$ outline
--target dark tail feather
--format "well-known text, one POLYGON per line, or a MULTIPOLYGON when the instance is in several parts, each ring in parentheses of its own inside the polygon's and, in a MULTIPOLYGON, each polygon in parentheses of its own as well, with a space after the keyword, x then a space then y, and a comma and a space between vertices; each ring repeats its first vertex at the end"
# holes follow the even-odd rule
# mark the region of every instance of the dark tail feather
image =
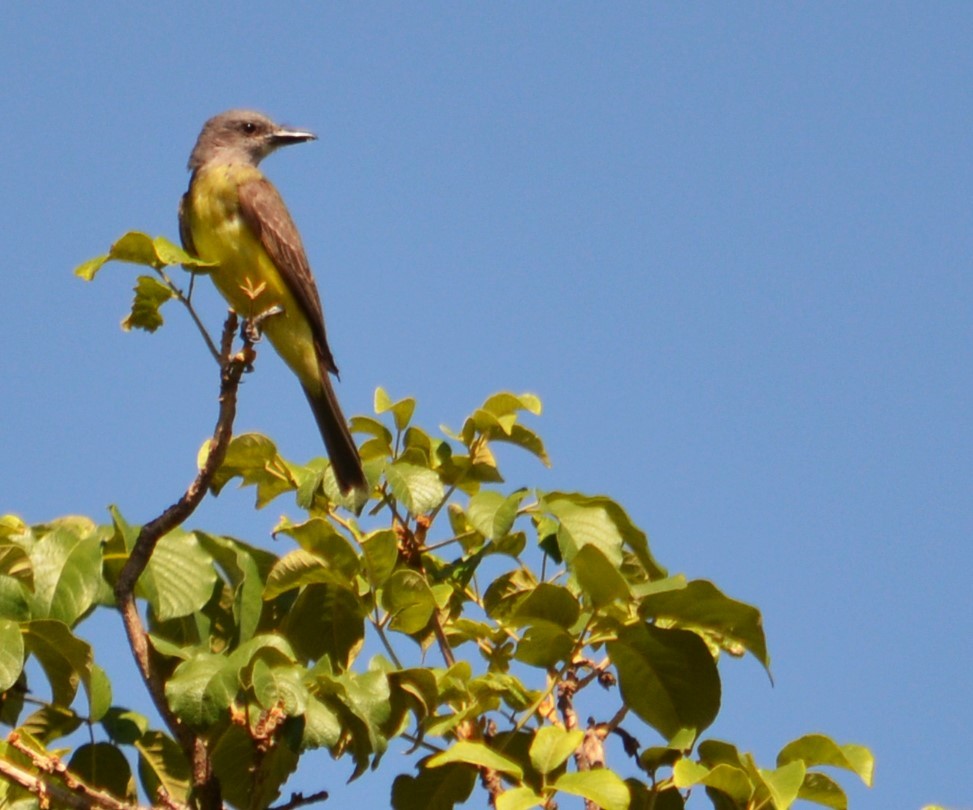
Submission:
POLYGON ((305 393, 318 425, 341 492, 346 494, 353 489, 367 490, 367 485, 357 448, 342 413, 328 375, 326 371, 322 375, 323 393, 317 397, 305 388, 305 393))

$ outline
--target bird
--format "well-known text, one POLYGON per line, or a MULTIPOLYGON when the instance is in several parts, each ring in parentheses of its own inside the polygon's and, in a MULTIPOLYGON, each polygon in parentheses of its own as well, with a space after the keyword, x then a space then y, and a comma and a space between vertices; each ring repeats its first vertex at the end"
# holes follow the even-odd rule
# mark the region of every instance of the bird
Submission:
POLYGON ((179 230, 185 250, 214 265, 207 270, 218 290, 240 317, 258 323, 263 334, 299 380, 320 430, 340 491, 345 495, 367 493, 367 484, 358 451, 340 407, 329 375, 339 373, 327 341, 322 305, 299 232, 279 192, 258 167, 262 160, 280 147, 317 139, 312 132, 279 125, 262 113, 234 108, 206 120, 189 158, 190 184, 179 205, 179 230))

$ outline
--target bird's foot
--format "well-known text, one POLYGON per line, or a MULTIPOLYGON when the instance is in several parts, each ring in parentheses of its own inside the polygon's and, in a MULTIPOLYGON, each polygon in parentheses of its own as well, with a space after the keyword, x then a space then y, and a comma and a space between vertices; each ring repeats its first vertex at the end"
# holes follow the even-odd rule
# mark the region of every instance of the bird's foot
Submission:
POLYGON ((262 337, 262 325, 268 318, 285 313, 283 307, 275 305, 265 310, 250 318, 243 320, 241 328, 241 337, 247 343, 254 344, 260 341, 262 337))

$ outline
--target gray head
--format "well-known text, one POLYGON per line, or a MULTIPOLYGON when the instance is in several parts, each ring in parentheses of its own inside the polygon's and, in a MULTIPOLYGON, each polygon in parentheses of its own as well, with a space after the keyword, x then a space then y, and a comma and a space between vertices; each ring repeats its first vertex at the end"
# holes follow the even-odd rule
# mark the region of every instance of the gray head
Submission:
POLYGON ((205 123, 190 157, 188 168, 194 171, 204 165, 212 163, 225 164, 242 164, 256 166, 263 159, 280 146, 312 140, 317 137, 311 132, 284 127, 275 123, 263 114, 254 111, 234 109, 215 116, 205 123))

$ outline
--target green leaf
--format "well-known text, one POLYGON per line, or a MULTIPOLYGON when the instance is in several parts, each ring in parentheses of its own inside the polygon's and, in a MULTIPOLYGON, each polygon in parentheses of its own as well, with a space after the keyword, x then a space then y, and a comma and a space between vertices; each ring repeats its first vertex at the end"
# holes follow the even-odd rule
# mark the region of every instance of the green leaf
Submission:
POLYGON ((122 321, 122 327, 126 332, 134 328, 141 329, 151 333, 156 331, 162 325, 164 321, 159 308, 176 294, 166 285, 152 276, 138 276, 130 312, 122 321))
POLYGON ((312 584, 305 587, 288 612, 281 628, 292 644, 298 657, 303 660, 315 660, 327 655, 336 670, 341 671, 349 667, 363 644, 365 631, 364 624, 364 609, 361 599, 353 592, 345 588, 326 584, 312 584))
MULTIPOLYGON (((297 483, 287 463, 278 453, 275 445, 268 437, 259 434, 251 433, 237 436, 232 439, 227 449, 226 457, 214 476, 211 488, 217 495, 233 477, 241 477, 241 487, 255 486, 257 490, 256 501, 257 507, 261 508, 282 493, 296 489, 297 483)), ((208 451, 208 442, 200 451, 200 466, 208 451)))
POLYGON ((197 531, 195 535, 202 548, 211 556, 224 572, 233 592, 233 616, 237 630, 237 642, 242 643, 252 638, 256 632, 262 614, 264 581, 277 559, 275 555, 232 538, 212 535, 197 531))
POLYGON ((559 768, 578 748, 584 738, 584 731, 576 730, 568 731, 562 728, 554 726, 544 726, 538 729, 530 746, 529 753, 531 762, 535 769, 542 774, 547 774, 559 768))
POLYGON ((143 232, 131 231, 119 238, 110 248, 108 258, 112 260, 124 261, 153 267, 157 267, 161 264, 158 258, 152 238, 143 232))
POLYGON ((108 262, 111 258, 107 253, 103 255, 98 256, 86 261, 75 268, 74 273, 77 276, 86 281, 92 281, 94 277, 104 264, 108 262))
POLYGON ((316 583, 325 583, 346 588, 353 587, 353 578, 338 568, 331 567, 328 563, 312 553, 299 549, 287 554, 278 561, 268 576, 263 596, 266 601, 294 589, 316 583))
POLYGON ((0 575, 4 575, 19 581, 29 588, 33 588, 33 571, 29 555, 23 546, 13 540, 4 538, 0 540, 0 575))
POLYGON ((90 787, 106 791, 119 799, 134 803, 137 797, 137 793, 129 764, 121 750, 112 744, 105 742, 82 744, 73 753, 68 763, 68 769, 90 787))
POLYGON ((640 615, 647 618, 671 620, 678 626, 688 629, 700 629, 748 650, 769 670, 770 665, 760 611, 750 605, 732 599, 726 596, 710 582, 705 580, 695 580, 686 584, 685 588, 652 594, 643 598, 640 605, 640 615))
POLYGON ((392 412, 396 429, 401 432, 407 427, 413 415, 416 403, 414 398, 405 398, 393 403, 383 388, 376 388, 374 405, 376 414, 381 414, 390 411, 392 412))
POLYGON ((218 262, 205 261, 188 253, 163 236, 157 236, 153 241, 153 247, 156 255, 160 262, 167 265, 179 264, 187 267, 204 269, 210 267, 216 266, 218 262))
POLYGON ((544 797, 537 795, 530 787, 516 787, 507 790, 500 794, 496 799, 496 810, 524 810, 544 804, 544 797))
POLYGON ((455 743, 447 750, 435 755, 428 760, 427 767, 433 768, 448 764, 463 762, 479 767, 491 769, 510 776, 519 781, 523 778, 523 769, 517 763, 482 743, 469 741, 460 741, 455 743))
POLYGON ((135 741, 134 746, 139 754, 138 772, 145 794, 150 797, 158 797, 160 789, 164 792, 170 802, 177 805, 184 805, 188 803, 191 785, 191 768, 175 741, 159 731, 147 731, 135 741))
POLYGON ((445 496, 444 488, 437 473, 427 468, 403 462, 396 462, 386 467, 385 475, 393 496, 408 509, 410 514, 417 517, 426 513, 438 506, 445 496))
POLYGON ((89 706, 88 719, 92 722, 99 722, 111 707, 112 697, 112 689, 110 680, 104 670, 92 661, 90 668, 90 675, 88 689, 89 706))
POLYGON ((596 769, 582 772, 570 772, 562 774, 553 785, 556 790, 585 798, 593 802, 604 810, 628 810, 630 802, 630 795, 628 787, 622 779, 612 771, 607 769, 596 769))
POLYGON ((132 745, 148 731, 148 720, 145 716, 133 711, 118 707, 111 707, 101 719, 101 723, 111 740, 119 744, 132 745))
POLYGON ((64 707, 70 706, 74 699, 80 682, 89 687, 92 662, 92 651, 88 644, 74 636, 66 625, 58 621, 44 619, 28 622, 23 625, 26 648, 37 659, 50 683, 54 703, 64 707))
POLYGON ((507 497, 494 490, 482 490, 471 497, 466 512, 471 525, 485 537, 496 540, 503 538, 509 533, 517 516, 520 505, 527 493, 523 490, 519 490, 507 497))
POLYGON ((40 708, 25 719, 18 728, 17 732, 22 735, 26 735, 46 744, 63 737, 67 737, 76 731, 83 723, 83 718, 67 708, 56 705, 47 705, 40 708))
POLYGON ((234 701, 239 689, 239 669, 225 656, 208 653, 201 653, 179 665, 165 685, 166 696, 172 710, 182 721, 195 728, 203 728, 214 725, 234 701))
POLYGON ((398 560, 398 543, 395 533, 389 529, 383 529, 369 534, 361 542, 364 555, 364 560, 369 582, 375 588, 385 583, 393 571, 398 560))
POLYGON ((774 770, 758 769, 761 779, 771 798, 774 807, 778 810, 787 810, 797 798, 805 777, 806 769, 802 760, 793 761, 774 770))
POLYGON ((212 749, 211 758, 213 769, 220 782, 220 786, 223 797, 228 803, 238 808, 251 808, 255 810, 270 807, 279 795, 281 786, 295 769, 298 762, 298 753, 294 744, 297 740, 289 740, 286 724, 283 734, 276 735, 265 751, 258 752, 256 744, 246 729, 236 725, 229 725, 219 737, 212 749))
POLYGON ((667 573, 651 556, 646 535, 632 523, 626 512, 615 501, 603 496, 588 496, 576 493, 551 492, 543 495, 539 494, 540 506, 558 520, 557 542, 564 561, 570 564, 581 547, 591 544, 596 546, 613 566, 620 567, 622 563, 622 549, 627 546, 641 563, 650 579, 662 579, 667 573))
POLYGON ((509 392, 500 392, 489 397, 482 405, 482 409, 489 412, 498 418, 524 410, 539 416, 542 412, 542 404, 540 398, 533 394, 527 393, 516 395, 509 392))
POLYGON ((809 734, 787 744, 778 755, 776 763, 780 766, 800 759, 808 768, 823 765, 846 769, 858 775, 866 786, 872 787, 874 771, 874 757, 866 747, 854 744, 839 745, 830 738, 821 734, 809 734))
POLYGON ((750 777, 744 768, 728 764, 720 764, 712 768, 686 759, 680 759, 673 767, 673 782, 677 788, 684 789, 699 784, 707 786, 724 793, 742 806, 747 805, 754 790, 750 777))
POLYGON ((616 566, 612 564, 597 546, 588 544, 580 548, 569 565, 570 569, 582 590, 591 600, 595 607, 603 607, 619 599, 626 600, 632 595, 624 578, 616 566))
POLYGON ((195 534, 176 529, 160 539, 153 552, 145 571, 137 582, 136 593, 146 598, 151 606, 155 616, 162 621, 187 616, 201 610, 211 598, 217 579, 212 557, 201 546, 195 534))
POLYGON ((539 620, 546 621, 566 629, 570 628, 577 622, 580 615, 580 606, 577 599, 567 588, 549 583, 541 583, 523 597, 520 597, 510 617, 511 623, 532 624, 539 620))
POLYGON ((398 775, 393 782, 391 801, 393 810, 450 810, 468 799, 474 787, 477 773, 476 769, 464 764, 456 764, 433 768, 426 767, 421 761, 418 776, 398 775))
POLYGON ((262 659, 257 659, 254 664, 251 677, 254 694, 259 704, 265 709, 278 708, 289 716, 298 716, 304 713, 309 697, 308 690, 304 683, 306 671, 303 667, 293 664, 272 666, 262 659))
POLYGON ((310 696, 304 716, 304 727, 301 745, 305 749, 312 749, 337 746, 343 733, 340 717, 333 709, 315 697, 310 696))
POLYGON ((623 627, 618 634, 618 639, 607 644, 608 653, 617 670, 621 692, 626 704, 647 723, 657 729, 673 748, 688 748, 702 730, 712 723, 719 711, 721 687, 716 665, 706 645, 698 635, 689 631, 658 628, 645 623, 623 627))
POLYGON ((0 693, 6 692, 16 683, 23 669, 25 654, 24 640, 18 623, 10 620, 0 618, 0 693))
POLYGON ((303 523, 293 524, 288 520, 282 520, 274 530, 274 536, 286 534, 294 538, 302 548, 321 561, 326 567, 337 575, 337 581, 349 585, 360 572, 360 560, 357 552, 343 535, 328 521, 322 518, 313 518, 303 523))
POLYGON ((419 573, 412 570, 400 569, 392 574, 383 587, 381 598, 382 605, 392 616, 390 627, 404 633, 416 633, 423 629, 428 623, 436 608, 435 598, 425 578, 419 573))
POLYGON ((65 522, 55 524, 31 547, 29 553, 33 575, 33 593, 28 597, 33 617, 54 619, 71 626, 91 608, 95 601, 102 583, 101 570, 102 563, 101 540, 95 533, 93 524, 65 522))
POLYGON ((518 644, 514 655, 515 659, 531 666, 550 668, 570 657, 575 647, 575 637, 557 624, 542 620, 534 620, 524 633, 518 644))
POLYGON ((837 810, 847 810, 848 806, 847 796, 843 790, 835 781, 825 774, 814 772, 807 772, 798 794, 797 798, 837 810))

